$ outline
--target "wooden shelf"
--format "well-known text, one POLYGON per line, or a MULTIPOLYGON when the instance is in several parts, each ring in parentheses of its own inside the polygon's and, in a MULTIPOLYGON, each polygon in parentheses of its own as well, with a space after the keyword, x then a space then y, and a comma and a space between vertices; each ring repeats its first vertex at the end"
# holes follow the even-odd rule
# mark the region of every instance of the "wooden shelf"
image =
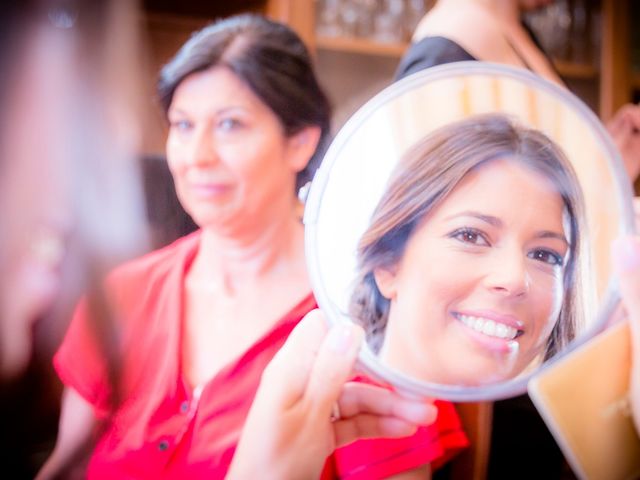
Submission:
POLYGON ((405 53, 408 48, 408 43, 386 43, 378 42, 366 39, 351 37, 332 37, 318 36, 316 39, 316 46, 320 49, 333 51, 371 55, 388 56, 400 58, 405 53))
MULTIPOLYGON (((387 56, 400 58, 408 49, 409 44, 401 42, 397 43, 386 43, 378 42, 367 39, 352 37, 334 37, 318 36, 316 39, 317 48, 332 51, 370 55, 387 56)), ((597 79, 599 73, 597 67, 589 64, 581 64, 558 60, 554 60, 554 64, 563 77, 588 80, 597 79)))
POLYGON ((598 68, 596 66, 589 64, 583 64, 554 59, 553 63, 561 76, 568 78, 590 80, 598 78, 599 74, 598 68))

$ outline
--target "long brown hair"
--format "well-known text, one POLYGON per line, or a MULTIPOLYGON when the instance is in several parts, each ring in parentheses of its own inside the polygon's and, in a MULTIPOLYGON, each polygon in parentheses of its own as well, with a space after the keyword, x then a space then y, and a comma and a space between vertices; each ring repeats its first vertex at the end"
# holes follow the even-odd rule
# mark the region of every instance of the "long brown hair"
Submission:
POLYGON ((582 195, 575 172, 561 149, 540 131, 519 125, 507 116, 500 114, 487 114, 475 116, 449 124, 427 135, 410 148, 402 157, 392 174, 385 192, 374 211, 369 227, 361 237, 357 251, 357 263, 358 273, 355 288, 350 301, 349 314, 364 326, 369 344, 376 352, 381 346, 390 310, 390 301, 381 294, 374 277, 374 269, 390 268, 398 264, 404 253, 408 240, 424 218, 440 204, 469 172, 490 161, 500 159, 518 162, 539 173, 554 184, 564 203, 570 225, 569 254, 564 273, 565 293, 560 315, 547 343, 545 357, 552 356, 574 338, 578 322, 581 317, 579 296, 581 282, 578 273, 578 258, 582 248, 579 235, 583 228, 584 207, 582 195))

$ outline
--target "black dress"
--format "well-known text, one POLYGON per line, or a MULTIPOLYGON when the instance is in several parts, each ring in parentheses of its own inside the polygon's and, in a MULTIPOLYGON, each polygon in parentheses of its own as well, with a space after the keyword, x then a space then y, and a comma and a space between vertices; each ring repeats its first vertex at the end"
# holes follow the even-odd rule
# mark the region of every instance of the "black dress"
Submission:
POLYGON ((456 43, 444 37, 426 37, 413 44, 402 58, 395 75, 395 80, 399 80, 409 75, 428 68, 444 64, 463 61, 474 61, 478 60, 456 43))

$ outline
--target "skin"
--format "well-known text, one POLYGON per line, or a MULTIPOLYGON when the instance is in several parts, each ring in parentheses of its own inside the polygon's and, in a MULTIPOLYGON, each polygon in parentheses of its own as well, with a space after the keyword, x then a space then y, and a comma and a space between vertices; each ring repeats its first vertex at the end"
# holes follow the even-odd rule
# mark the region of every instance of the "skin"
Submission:
POLYGON ((640 107, 637 105, 627 104, 617 111, 613 118, 607 124, 607 128, 614 142, 618 148, 624 163, 625 169, 630 180, 635 181, 638 177, 640 173, 640 107))
POLYGON ((377 269, 374 274, 381 293, 392 301, 385 338, 380 355, 385 363, 417 378, 448 384, 475 385, 499 381, 515 376, 541 355, 560 312, 563 296, 563 269, 568 252, 567 233, 563 227, 564 203, 549 180, 519 163, 503 159, 491 162, 468 174, 443 202, 424 220, 411 237, 399 264, 390 269, 377 269), (509 338, 498 338, 495 333, 486 330, 491 322, 496 329, 510 328, 509 338), (484 324, 483 331, 468 326, 469 317, 484 324))

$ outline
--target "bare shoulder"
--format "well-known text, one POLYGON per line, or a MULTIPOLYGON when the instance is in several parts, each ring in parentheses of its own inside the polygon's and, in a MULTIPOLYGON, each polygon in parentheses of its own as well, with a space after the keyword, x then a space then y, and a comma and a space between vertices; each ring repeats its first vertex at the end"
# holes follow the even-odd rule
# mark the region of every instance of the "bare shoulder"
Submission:
POLYGON ((420 22, 414 33, 413 39, 414 43, 425 37, 437 36, 446 38, 456 43, 476 58, 483 60, 494 60, 503 54, 504 42, 499 23, 493 17, 486 15, 483 11, 472 8, 463 8, 455 12, 445 9, 433 8, 420 22))

